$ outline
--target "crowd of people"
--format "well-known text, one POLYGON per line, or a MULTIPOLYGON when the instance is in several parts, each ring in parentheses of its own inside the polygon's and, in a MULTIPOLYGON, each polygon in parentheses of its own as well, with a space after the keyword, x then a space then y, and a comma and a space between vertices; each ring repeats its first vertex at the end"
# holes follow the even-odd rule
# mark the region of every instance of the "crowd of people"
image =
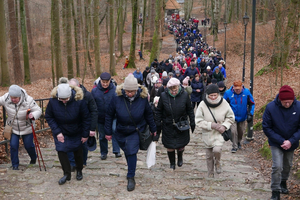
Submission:
MULTIPOLYGON (((160 63, 156 58, 143 72, 138 68, 126 77, 124 83, 118 85, 108 72, 103 72, 94 83, 94 88, 90 92, 74 78, 70 80, 62 77, 59 81, 59 85, 52 90, 51 97, 46 109, 45 117, 52 131, 57 153, 63 170, 63 177, 57 182, 61 185, 71 180, 71 172, 76 170, 76 180, 83 180, 82 168, 86 165, 88 150, 95 149, 95 137, 97 127, 99 133, 100 155, 101 160, 106 160, 108 152, 108 141, 112 140, 112 150, 116 158, 122 157, 120 149, 124 152, 128 168, 127 177, 127 191, 133 191, 136 185, 135 178, 137 159, 137 154, 139 150, 139 132, 148 128, 153 136, 153 141, 160 141, 160 134, 162 143, 166 149, 171 169, 176 169, 176 152, 178 168, 183 166, 183 154, 185 147, 190 141, 190 133, 198 127, 205 145, 208 177, 213 178, 215 173, 222 173, 221 162, 221 154, 224 141, 224 132, 231 130, 232 136, 232 147, 231 152, 235 153, 242 148, 242 139, 245 132, 246 121, 251 123, 254 114, 255 104, 253 96, 240 80, 235 80, 228 90, 225 84, 231 84, 227 81, 225 61, 221 58, 221 52, 208 46, 204 41, 198 26, 199 21, 192 19, 188 21, 181 19, 169 22, 169 28, 174 34, 177 45, 176 55, 171 55, 160 63), (178 123, 188 124, 187 129, 179 128, 178 123)), ((269 140, 273 157, 272 178, 272 199, 279 199, 280 193, 288 194, 287 181, 292 163, 294 150, 299 146, 300 132, 299 126, 300 108, 294 94, 293 89, 288 86, 283 86, 275 100, 268 105, 263 118, 263 128, 269 140)), ((38 119, 41 114, 41 110, 31 97, 27 95, 26 91, 18 86, 12 84, 8 93, 0 97, 0 104, 6 107, 8 115, 7 125, 11 125, 13 129, 10 144, 11 157, 13 170, 18 170, 19 161, 18 156, 19 138, 22 137, 26 149, 31 159, 30 164, 34 164, 36 160, 36 154, 32 140, 32 133, 28 119, 38 119), (30 107, 31 113, 24 112, 30 107)))

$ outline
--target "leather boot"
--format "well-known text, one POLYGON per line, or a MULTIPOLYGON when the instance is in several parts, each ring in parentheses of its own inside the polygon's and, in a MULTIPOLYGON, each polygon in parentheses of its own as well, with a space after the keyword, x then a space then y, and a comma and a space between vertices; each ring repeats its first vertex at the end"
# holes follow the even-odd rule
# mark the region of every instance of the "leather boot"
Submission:
POLYGON ((183 165, 183 151, 185 150, 179 151, 178 149, 177 153, 178 159, 178 164, 177 162, 179 168, 180 167, 183 165))
POLYGON ((71 176, 65 175, 58 181, 59 185, 63 185, 63 184, 67 182, 65 181, 70 181, 71 180, 71 176))
POLYGON ((280 183, 281 189, 281 193, 284 194, 288 194, 289 193, 289 189, 288 191, 286 181, 281 181, 281 185, 280 183))
POLYGON ((128 182, 127 189, 129 191, 133 191, 135 188, 135 183, 136 185, 134 177, 127 177, 128 182))
POLYGON ((214 178, 214 160, 213 155, 212 148, 207 148, 206 151, 206 159, 207 163, 208 175, 209 178, 214 178))
POLYGON ((81 170, 77 170, 76 179, 79 181, 83 179, 82 171, 81 170))
POLYGON ((280 191, 272 191, 272 196, 270 200, 280 200, 280 191))
POLYGON ((170 169, 171 167, 174 171, 175 169, 175 151, 171 151, 173 152, 168 152, 168 155, 170 163, 170 169))

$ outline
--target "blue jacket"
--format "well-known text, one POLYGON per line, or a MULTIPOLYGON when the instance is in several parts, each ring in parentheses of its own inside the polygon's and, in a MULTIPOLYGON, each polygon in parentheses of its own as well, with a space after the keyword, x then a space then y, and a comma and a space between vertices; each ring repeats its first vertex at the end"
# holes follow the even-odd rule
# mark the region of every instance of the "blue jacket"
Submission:
POLYGON ((57 87, 54 88, 51 93, 52 98, 50 98, 49 102, 46 109, 45 117, 50 127, 51 128, 57 151, 62 151, 67 152, 74 151, 81 147, 81 137, 86 138, 89 136, 90 126, 91 120, 89 115, 89 111, 86 103, 83 99, 83 91, 79 87, 73 86, 69 86, 73 88, 71 97, 69 101, 65 104, 57 99, 56 95, 57 91, 57 87), (57 136, 60 132, 63 134, 65 142, 64 143, 57 141, 57 136))
POLYGON ((99 84, 96 87, 92 89, 92 95, 95 100, 97 106, 98 114, 98 123, 103 124, 105 123, 105 117, 107 110, 108 107, 113 96, 116 96, 115 90, 116 88, 115 86, 111 81, 108 88, 103 88, 100 81, 99 80, 99 84))
POLYGON ((240 94, 236 94, 233 89, 233 85, 230 89, 225 92, 223 97, 230 105, 235 115, 235 121, 240 122, 245 121, 247 118, 248 112, 247 108, 249 105, 250 109, 250 114, 254 115, 255 104, 254 99, 252 95, 248 89, 243 87, 242 91, 240 94))
POLYGON ((203 91, 204 87, 203 89, 203 85, 202 81, 198 80, 200 81, 198 82, 194 79, 191 84, 192 90, 191 98, 191 102, 199 102, 202 100, 201 96, 202 98, 203 91), (197 89, 200 89, 200 92, 196 92, 197 89))
POLYGON ((184 76, 184 78, 187 76, 191 76, 191 75, 195 76, 195 74, 199 74, 199 72, 197 68, 196 67, 193 69, 190 67, 188 67, 185 72, 183 76, 184 76))
POLYGON ((134 71, 133 74, 136 79, 141 79, 139 80, 143 81, 143 74, 141 72, 137 73, 137 71, 134 71))
POLYGON ((291 151, 296 149, 299 145, 300 135, 300 102, 295 99, 291 107, 287 108, 283 107, 277 95, 274 101, 270 102, 266 107, 265 111, 263 115, 263 122, 262 124, 264 133, 268 138, 269 145, 281 148, 281 146, 285 140, 289 140, 292 144, 291 148, 286 151, 291 151))
MULTIPOLYGON (((220 70, 220 71, 223 75, 224 78, 226 78, 226 71, 224 67, 223 66, 220 70)), ((220 67, 216 66, 213 71, 214 72, 215 72, 217 67, 219 68, 220 67)))
POLYGON ((144 130, 148 123, 151 133, 156 132, 156 127, 153 116, 152 110, 149 104, 148 99, 148 90, 143 86, 139 88, 135 97, 131 103, 128 98, 127 98, 123 89, 123 85, 119 85, 116 90, 117 96, 113 97, 106 113, 105 122, 105 135, 112 135, 112 123, 115 115, 117 119, 116 131, 114 135, 119 145, 126 155, 132 155, 137 153, 139 149, 139 136, 136 129, 135 125, 133 123, 125 105, 125 101, 127 105, 132 117, 140 131, 144 130))

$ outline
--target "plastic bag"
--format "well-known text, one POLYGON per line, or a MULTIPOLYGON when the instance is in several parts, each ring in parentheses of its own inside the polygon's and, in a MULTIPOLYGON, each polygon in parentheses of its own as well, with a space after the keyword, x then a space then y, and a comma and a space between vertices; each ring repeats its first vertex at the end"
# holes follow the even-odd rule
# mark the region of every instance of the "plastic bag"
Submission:
POLYGON ((156 159, 156 142, 152 141, 148 148, 147 152, 147 156, 146 161, 148 169, 152 166, 155 165, 156 159))

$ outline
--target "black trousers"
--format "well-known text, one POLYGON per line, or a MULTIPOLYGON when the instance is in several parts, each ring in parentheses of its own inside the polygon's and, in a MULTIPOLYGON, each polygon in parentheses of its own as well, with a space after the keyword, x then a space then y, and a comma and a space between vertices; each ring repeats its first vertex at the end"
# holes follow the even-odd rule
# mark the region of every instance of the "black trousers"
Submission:
MULTIPOLYGON (((69 160, 66 152, 58 151, 58 155, 60 163, 61 163, 62 169, 64 173, 64 175, 68 175, 66 176, 71 177, 71 167, 70 162, 69 160)), ((82 171, 83 167, 83 153, 82 148, 77 149, 79 150, 72 152, 74 153, 74 157, 77 169, 77 171, 82 171)))

